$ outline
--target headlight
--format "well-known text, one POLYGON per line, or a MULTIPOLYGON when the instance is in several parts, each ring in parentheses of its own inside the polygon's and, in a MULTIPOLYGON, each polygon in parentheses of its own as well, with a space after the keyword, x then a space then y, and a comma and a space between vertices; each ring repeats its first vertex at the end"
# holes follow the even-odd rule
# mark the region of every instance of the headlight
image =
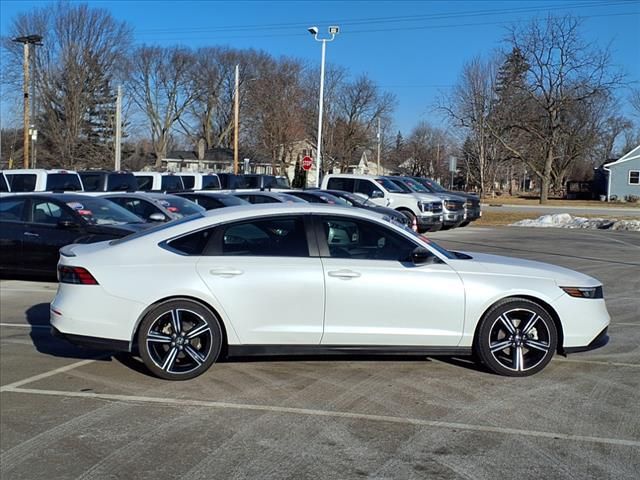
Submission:
POLYGON ((601 299, 603 298, 603 289, 601 285, 597 287, 559 287, 569 295, 576 298, 601 299))

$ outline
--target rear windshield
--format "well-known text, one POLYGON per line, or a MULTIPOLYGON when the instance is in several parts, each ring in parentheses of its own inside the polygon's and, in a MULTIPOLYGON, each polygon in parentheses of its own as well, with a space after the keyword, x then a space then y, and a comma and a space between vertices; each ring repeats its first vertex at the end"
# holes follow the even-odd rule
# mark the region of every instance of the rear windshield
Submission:
POLYGON ((153 189, 153 176, 149 175, 137 175, 139 176, 135 176, 135 177, 137 184, 137 189, 143 191, 149 191, 153 189))
POLYGON ((104 174, 100 173, 79 173, 82 180, 83 186, 85 191, 101 191, 101 179, 104 174))
POLYGON ((109 173, 107 180, 107 191, 133 191, 137 190, 138 186, 135 176, 131 173, 109 173))
MULTIPOLYGON (((202 190, 219 190, 221 187, 219 179, 216 175, 204 175, 202 178, 202 190)), ((185 188, 193 188, 191 187, 187 187, 185 183, 185 188)))
POLYGON ((184 185, 181 178, 179 176, 171 175, 165 175, 161 177, 161 190, 170 191, 177 191, 184 190, 184 185))
POLYGON ((143 223, 142 219, 115 203, 101 198, 88 198, 84 197, 76 201, 70 201, 66 204, 83 218, 86 222, 92 225, 113 225, 133 223, 143 223))
POLYGON ((195 184, 195 177, 190 175, 181 175, 181 176, 184 186, 185 189, 193 189, 195 184))
POLYGON ((200 213, 205 211, 204 208, 189 200, 188 199, 173 195, 168 195, 157 199, 161 205, 172 213, 180 217, 191 215, 195 213, 200 213))
POLYGON ((36 184, 36 174, 17 174, 5 173, 6 177, 8 181, 12 192, 21 192, 34 191, 36 184))
POLYGON ((63 190, 67 191, 71 190, 76 191, 83 190, 79 175, 75 173, 51 173, 47 175, 46 190, 50 191, 57 190, 63 190))

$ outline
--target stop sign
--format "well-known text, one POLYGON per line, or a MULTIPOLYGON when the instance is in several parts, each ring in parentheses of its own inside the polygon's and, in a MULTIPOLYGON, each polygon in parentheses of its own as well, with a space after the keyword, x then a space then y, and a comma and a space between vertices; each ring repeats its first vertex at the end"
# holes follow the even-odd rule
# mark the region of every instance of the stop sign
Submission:
POLYGON ((312 167, 313 163, 313 159, 311 157, 307 156, 305 156, 302 161, 302 167, 305 171, 309 171, 312 167))

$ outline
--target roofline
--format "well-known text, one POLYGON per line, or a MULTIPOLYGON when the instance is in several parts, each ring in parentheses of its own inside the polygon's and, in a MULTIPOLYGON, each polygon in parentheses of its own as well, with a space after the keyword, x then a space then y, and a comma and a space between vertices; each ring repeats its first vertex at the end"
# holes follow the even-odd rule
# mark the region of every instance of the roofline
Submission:
POLYGON ((608 167, 619 163, 623 163, 629 160, 634 160, 632 159, 640 158, 640 144, 636 147, 628 152, 616 161, 604 164, 603 167, 608 167))

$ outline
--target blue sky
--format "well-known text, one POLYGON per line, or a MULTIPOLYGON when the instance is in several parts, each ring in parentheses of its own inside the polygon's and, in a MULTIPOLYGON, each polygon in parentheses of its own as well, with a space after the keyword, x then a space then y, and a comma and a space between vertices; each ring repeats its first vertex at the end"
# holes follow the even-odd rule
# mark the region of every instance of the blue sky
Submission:
MULTIPOLYGON (((311 63, 320 63, 320 44, 314 41, 305 28, 316 24, 325 33, 329 25, 339 25, 342 33, 327 47, 327 62, 346 66, 353 75, 366 73, 383 88, 397 95, 396 127, 406 133, 422 119, 438 125, 442 121, 432 108, 437 97, 455 83, 464 63, 477 55, 486 55, 501 47, 507 25, 552 13, 569 13, 583 17, 583 33, 588 40, 602 46, 610 45, 615 63, 626 71, 629 80, 640 82, 640 1, 623 0, 509 1, 289 1, 219 1, 103 1, 86 1, 92 6, 106 8, 118 19, 128 21, 134 28, 136 42, 165 45, 181 44, 186 46, 225 45, 233 47, 262 49, 276 56, 285 55, 300 58, 311 63)), ((14 15, 48 2, 0 0, 0 32, 5 35, 14 15)))

